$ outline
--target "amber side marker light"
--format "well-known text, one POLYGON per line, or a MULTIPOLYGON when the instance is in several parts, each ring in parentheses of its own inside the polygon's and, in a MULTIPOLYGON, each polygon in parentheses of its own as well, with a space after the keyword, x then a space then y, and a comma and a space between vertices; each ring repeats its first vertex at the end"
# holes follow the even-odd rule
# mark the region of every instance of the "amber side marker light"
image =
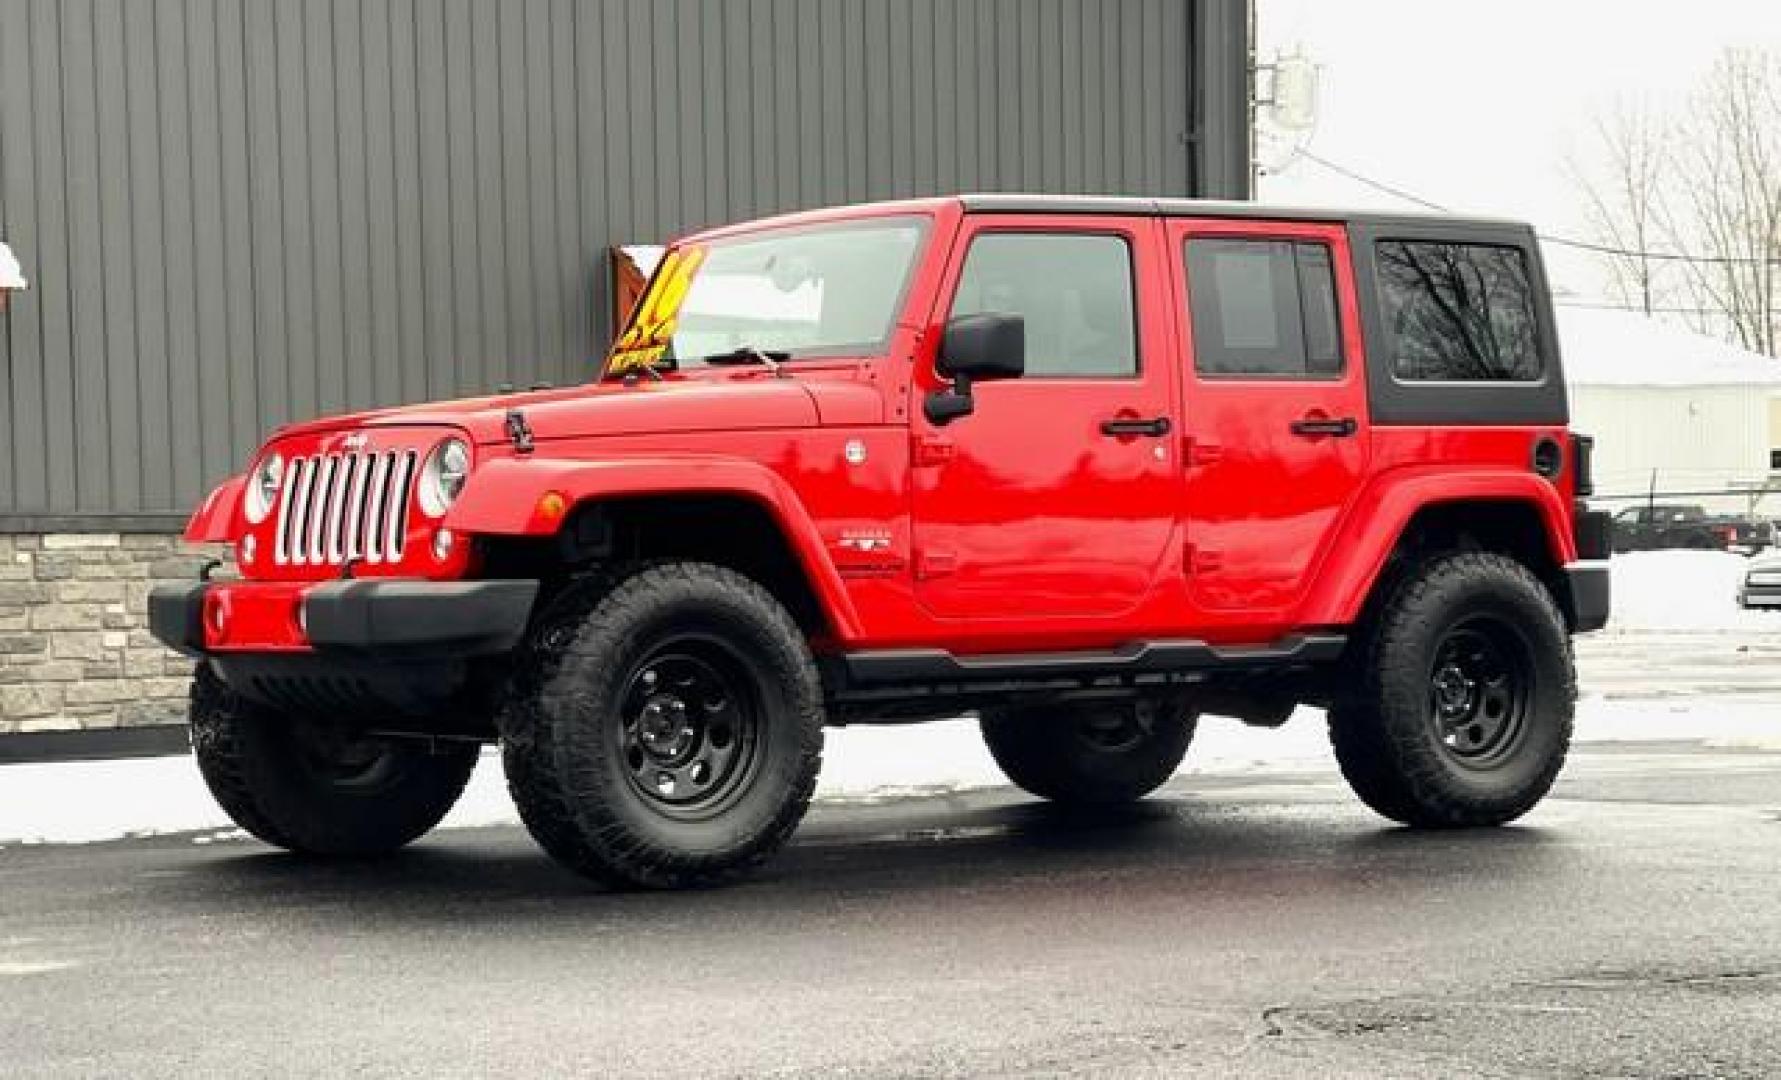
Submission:
POLYGON ((534 510, 538 518, 547 522, 559 520, 567 511, 567 501, 564 495, 555 491, 550 491, 541 496, 534 510))

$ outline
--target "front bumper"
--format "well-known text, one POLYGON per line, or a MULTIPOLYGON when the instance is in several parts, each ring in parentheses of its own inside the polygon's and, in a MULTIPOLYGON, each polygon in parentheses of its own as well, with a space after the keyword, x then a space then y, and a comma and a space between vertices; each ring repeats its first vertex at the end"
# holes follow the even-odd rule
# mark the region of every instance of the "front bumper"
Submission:
POLYGON ((1573 632, 1579 633, 1600 630, 1607 624, 1610 615, 1611 599, 1610 567, 1606 561, 1588 561, 1570 564, 1564 568, 1569 595, 1573 632))
POLYGON ((149 596, 149 628, 156 638, 177 651, 193 657, 262 654, 338 654, 342 656, 451 659, 503 653, 516 646, 524 634, 539 587, 537 580, 504 580, 446 582, 394 579, 332 581, 310 584, 267 582, 208 582, 156 587, 149 596))

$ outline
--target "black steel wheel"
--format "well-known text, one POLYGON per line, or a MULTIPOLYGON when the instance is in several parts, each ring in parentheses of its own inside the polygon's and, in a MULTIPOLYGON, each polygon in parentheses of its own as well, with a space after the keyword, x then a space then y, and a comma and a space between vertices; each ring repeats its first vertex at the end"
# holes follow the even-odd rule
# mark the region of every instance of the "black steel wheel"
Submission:
POLYGON ((632 669, 618 711, 619 752, 623 756, 634 792, 664 815, 684 820, 696 820, 721 813, 755 775, 763 747, 761 703, 743 658, 723 640, 706 635, 684 635, 666 640, 632 669))
POLYGON ((803 634, 782 605, 765 588, 733 571, 708 564, 667 562, 622 570, 572 585, 546 606, 520 656, 500 724, 510 791, 530 832, 552 857, 579 873, 614 887, 674 888, 720 883, 756 867, 785 843, 808 807, 820 765, 824 717, 820 679, 803 634))
POLYGON ((1575 675, 1567 627, 1549 590, 1531 571, 1507 556, 1472 551, 1435 557, 1402 573, 1351 645, 1349 680, 1330 711, 1330 734, 1336 757, 1353 790, 1370 807, 1389 819, 1425 828, 1502 824, 1528 812, 1547 794, 1563 764, 1570 741, 1575 697, 1575 675))
POLYGON ((1067 804, 1108 804, 1129 802, 1143 797, 1168 780, 1180 766, 1198 725, 1196 714, 1164 702, 1142 701, 1107 703, 1063 703, 984 710, 980 726, 987 748, 1010 781, 1033 795, 1067 804))
POLYGON ((1441 745, 1458 763, 1471 768, 1488 769, 1515 752, 1526 729, 1532 685, 1530 646, 1518 628, 1495 616, 1469 618, 1448 630, 1436 645, 1430 680, 1430 717, 1441 745))

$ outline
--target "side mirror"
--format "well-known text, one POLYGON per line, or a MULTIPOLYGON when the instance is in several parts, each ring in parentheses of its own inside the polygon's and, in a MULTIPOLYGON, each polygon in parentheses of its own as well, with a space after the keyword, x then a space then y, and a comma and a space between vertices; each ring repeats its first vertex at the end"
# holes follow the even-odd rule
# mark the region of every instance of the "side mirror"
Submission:
POLYGON ((948 321, 943 334, 936 364, 937 373, 953 381, 951 387, 930 393, 924 403, 924 413, 931 423, 940 426, 972 413, 975 405, 971 390, 973 381, 1020 378, 1025 370, 1024 320, 1021 316, 993 313, 957 316, 948 321))
POLYGON ((975 380, 1019 378, 1025 373, 1024 318, 1016 315, 985 313, 955 317, 947 323, 942 338, 937 366, 938 374, 948 378, 966 377, 975 380))

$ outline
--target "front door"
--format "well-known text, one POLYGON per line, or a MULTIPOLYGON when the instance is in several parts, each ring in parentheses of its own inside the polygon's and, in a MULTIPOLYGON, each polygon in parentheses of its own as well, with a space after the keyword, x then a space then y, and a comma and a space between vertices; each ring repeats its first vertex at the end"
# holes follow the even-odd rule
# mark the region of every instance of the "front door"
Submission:
POLYGON ((945 320, 956 315, 991 312, 1019 315, 1025 322, 1026 374, 1022 378, 976 385, 974 413, 938 427, 921 417, 921 397, 933 383, 917 387, 912 427, 916 589, 924 608, 939 618, 984 621, 1116 616, 1136 606, 1150 589, 1177 520, 1179 496, 1164 269, 1157 246, 1160 228, 1154 220, 1081 216, 988 215, 967 219, 954 248, 921 361, 930 373, 945 320))
POLYGON ((1363 350, 1345 230, 1339 225, 1221 221, 1173 221, 1167 227, 1172 269, 1177 280, 1185 370, 1184 399, 1187 559, 1191 598, 1211 621, 1256 628, 1284 626, 1309 588, 1340 520, 1364 480, 1369 448, 1363 350))

